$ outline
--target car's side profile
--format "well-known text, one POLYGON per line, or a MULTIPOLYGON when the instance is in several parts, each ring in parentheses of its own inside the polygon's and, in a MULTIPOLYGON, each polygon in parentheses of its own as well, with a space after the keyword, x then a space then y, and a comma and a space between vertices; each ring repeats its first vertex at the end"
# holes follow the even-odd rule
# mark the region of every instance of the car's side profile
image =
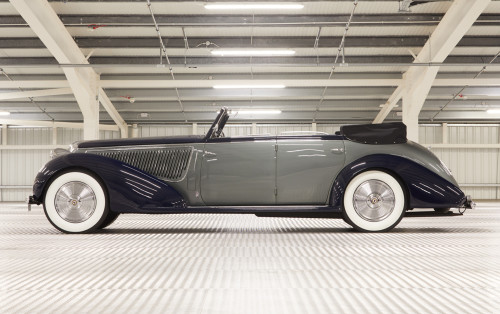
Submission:
POLYGON ((342 218, 359 231, 386 231, 396 226, 408 210, 415 208, 432 208, 442 212, 452 207, 470 207, 474 204, 460 189, 456 181, 443 163, 427 149, 406 139, 406 127, 401 123, 341 127, 341 133, 334 135, 317 134, 281 136, 224 137, 222 131, 229 117, 228 109, 222 108, 207 134, 203 136, 193 136, 89 141, 72 144, 71 151, 57 151, 54 158, 45 165, 36 176, 30 203, 43 205, 47 218, 59 230, 70 233, 90 232, 108 226, 122 213, 248 213, 261 216, 316 217, 342 218))

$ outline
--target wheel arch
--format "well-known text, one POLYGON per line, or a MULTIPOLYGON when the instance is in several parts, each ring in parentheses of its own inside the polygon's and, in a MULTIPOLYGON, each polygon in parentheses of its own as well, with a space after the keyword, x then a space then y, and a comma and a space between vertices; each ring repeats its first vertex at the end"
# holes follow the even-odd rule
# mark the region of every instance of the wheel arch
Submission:
POLYGON ((34 198, 37 202, 43 202, 45 194, 50 182, 62 174, 71 170, 87 172, 97 179, 103 186, 108 195, 110 210, 114 212, 124 213, 129 212, 161 212, 173 208, 183 208, 187 206, 183 197, 173 188, 165 182, 132 166, 114 159, 93 154, 73 153, 61 156, 50 161, 41 169, 37 175, 33 186, 34 198))
MULTIPOLYGON (((405 196, 405 203, 406 209, 408 209, 410 205, 410 192, 409 188, 407 184, 399 174, 393 170, 385 167, 371 167, 373 168, 369 168, 363 169, 364 170, 358 172, 354 175, 347 181, 345 186, 347 187, 348 184, 357 176, 365 172, 372 171, 380 171, 388 174, 392 176, 400 185, 402 189, 405 196)), ((341 209, 343 212, 343 194, 342 197, 341 209)))
POLYGON ((344 192, 347 186, 352 179, 364 171, 375 170, 383 171, 391 175, 400 183, 407 198, 407 208, 459 207, 465 200, 465 195, 457 186, 413 160, 401 156, 385 154, 375 154, 362 157, 346 165, 338 174, 333 183, 330 198, 330 206, 342 209, 344 192))
POLYGON ((86 167, 73 165, 63 168, 59 169, 53 173, 44 185, 39 200, 40 202, 44 202, 47 191, 51 183, 60 176, 66 173, 73 172, 82 172, 90 175, 100 183, 107 197, 107 202, 109 207, 109 193, 108 188, 105 182, 97 173, 86 167))

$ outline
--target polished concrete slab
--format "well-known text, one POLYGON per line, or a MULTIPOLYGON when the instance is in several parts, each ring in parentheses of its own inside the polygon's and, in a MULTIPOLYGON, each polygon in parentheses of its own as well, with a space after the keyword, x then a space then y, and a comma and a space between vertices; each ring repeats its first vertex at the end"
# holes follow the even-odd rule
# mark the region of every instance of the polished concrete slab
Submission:
POLYGON ((250 215, 123 215, 111 226, 99 233, 82 235, 66 235, 55 230, 46 220, 41 207, 34 206, 29 213, 25 204, 4 204, 0 205, 0 313, 286 313, 500 313, 500 203, 480 203, 476 210, 468 210, 464 216, 442 217, 406 217, 397 228, 390 233, 366 234, 355 232, 340 220, 317 219, 261 218, 250 215))

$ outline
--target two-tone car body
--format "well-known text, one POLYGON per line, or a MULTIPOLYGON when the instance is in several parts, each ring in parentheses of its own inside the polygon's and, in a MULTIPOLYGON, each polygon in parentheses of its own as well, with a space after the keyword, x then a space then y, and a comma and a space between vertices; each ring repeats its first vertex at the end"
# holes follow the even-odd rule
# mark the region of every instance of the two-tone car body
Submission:
POLYGON ((366 231, 388 231, 400 222, 406 211, 415 208, 434 208, 439 211, 454 207, 471 207, 473 203, 466 197, 445 165, 427 149, 406 139, 406 127, 401 123, 344 127, 335 135, 317 134, 276 136, 224 137, 222 131, 229 117, 228 109, 222 108, 206 136, 189 136, 87 141, 73 144, 70 151, 61 151, 41 169, 35 180, 30 203, 43 204, 48 219, 59 230, 71 233, 87 232, 109 226, 120 213, 248 213, 260 216, 341 217, 356 229, 366 231))

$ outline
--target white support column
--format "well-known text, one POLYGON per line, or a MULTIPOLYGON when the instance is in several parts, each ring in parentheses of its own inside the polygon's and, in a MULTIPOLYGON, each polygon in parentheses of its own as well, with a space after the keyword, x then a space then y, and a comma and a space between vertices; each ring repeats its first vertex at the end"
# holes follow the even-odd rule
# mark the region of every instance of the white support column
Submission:
MULTIPOLYGON (((422 63, 429 62, 439 63, 444 61, 487 6, 492 0, 455 0, 422 49, 414 62, 422 63)), ((440 68, 439 67, 412 67, 407 71, 403 77, 403 83, 396 89, 379 113, 373 123, 381 123, 386 117, 397 101, 399 92, 403 94, 403 122, 410 122, 408 133, 411 134, 413 140, 418 140, 418 116, 429 91, 440 68), (402 84, 405 91, 400 90, 402 84), (415 117, 417 121, 415 125, 415 117)))
POLYGON ((132 126, 131 135, 132 138, 137 138, 138 136, 139 131, 138 126, 137 124, 133 124, 132 126))
POLYGON ((449 136, 448 124, 446 123, 442 123, 442 143, 444 144, 448 144, 448 134, 449 136))
POLYGON ((8 145, 8 126, 7 124, 3 124, 2 127, 2 140, 1 144, 4 145, 8 145))
POLYGON ((193 123, 192 126, 192 133, 193 135, 197 135, 198 133, 198 125, 197 123, 193 123))
POLYGON ((313 122, 311 126, 311 130, 314 132, 318 131, 317 130, 317 123, 315 122, 313 122))
POLYGON ((128 125, 120 115, 116 109, 113 105, 111 101, 102 88, 99 87, 99 101, 110 115, 113 120, 118 126, 120 129, 121 137, 123 138, 127 138, 128 136, 128 125))
POLYGON ((418 142, 419 138, 418 124, 419 114, 431 87, 432 87, 432 82, 436 75, 439 69, 438 67, 430 67, 428 68, 424 68, 424 72, 419 76, 408 77, 409 72, 405 74, 405 82, 403 95, 402 118, 403 123, 405 123, 407 127, 407 138, 415 142, 418 142))
POLYGON ((52 130, 52 143, 53 145, 57 145, 57 131, 58 131, 57 127, 53 127, 52 130))
POLYGON ((256 123, 252 123, 252 132, 251 130, 252 135, 257 135, 257 125, 256 123))

